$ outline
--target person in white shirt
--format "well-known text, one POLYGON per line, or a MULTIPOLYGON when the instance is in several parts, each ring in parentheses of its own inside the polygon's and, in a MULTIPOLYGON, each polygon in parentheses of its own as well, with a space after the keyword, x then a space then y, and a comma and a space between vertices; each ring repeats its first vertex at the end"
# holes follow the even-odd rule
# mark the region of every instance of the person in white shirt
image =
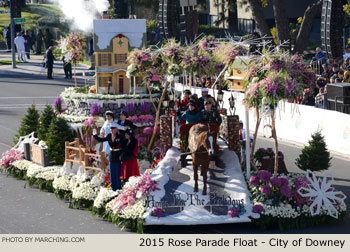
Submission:
POLYGON ((3 31, 3 37, 6 44, 6 48, 8 51, 8 48, 9 50, 8 45, 6 37, 7 32, 8 28, 6 24, 3 31))
MULTIPOLYGON (((101 135, 105 137, 109 134, 111 133, 111 123, 112 123, 114 119, 114 115, 112 111, 107 111, 105 112, 106 120, 104 124, 101 129, 101 135)), ((110 147, 107 141, 103 143, 103 150, 106 154, 107 156, 110 152, 110 147)))
POLYGON ((14 42, 16 46, 19 59, 19 62, 22 62, 22 59, 25 63, 26 62, 25 49, 25 40, 23 36, 21 35, 23 34, 18 34, 14 41, 14 42))

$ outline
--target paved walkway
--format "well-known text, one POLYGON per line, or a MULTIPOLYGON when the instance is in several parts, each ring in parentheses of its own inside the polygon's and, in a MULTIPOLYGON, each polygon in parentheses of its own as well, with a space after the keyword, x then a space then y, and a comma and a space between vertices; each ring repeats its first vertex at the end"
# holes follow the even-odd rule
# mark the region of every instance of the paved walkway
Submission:
MULTIPOLYGON (((42 75, 46 75, 46 69, 42 68, 42 66, 44 55, 30 55, 30 59, 27 59, 28 63, 16 63, 16 68, 13 68, 12 65, 0 65, 0 71, 5 72, 11 72, 27 74, 42 75)), ((94 84, 93 74, 94 76, 94 70, 90 70, 88 65, 79 63, 76 69, 77 77, 80 83, 89 84, 94 84)), ((59 59, 54 62, 53 78, 61 79, 65 77, 63 67, 63 63, 61 59, 59 59)), ((12 56, 11 52, 7 52, 6 50, 0 50, 0 61, 5 60, 12 60, 12 56)), ((17 58, 17 53, 16 56, 17 58)))

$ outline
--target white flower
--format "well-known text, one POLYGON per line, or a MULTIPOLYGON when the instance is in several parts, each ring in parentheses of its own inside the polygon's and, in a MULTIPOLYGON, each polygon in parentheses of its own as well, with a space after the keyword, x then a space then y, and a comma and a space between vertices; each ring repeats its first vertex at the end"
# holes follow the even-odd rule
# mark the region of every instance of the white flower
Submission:
POLYGON ((144 214, 145 210, 145 203, 146 201, 144 197, 143 199, 139 200, 134 204, 128 207, 122 209, 120 213, 116 214, 119 216, 126 219, 133 219, 142 218, 144 214))
POLYGON ((329 176, 326 174, 322 179, 318 179, 314 173, 308 170, 307 169, 306 177, 310 183, 303 187, 299 188, 298 193, 303 197, 310 197, 313 202, 310 206, 310 212, 312 216, 316 215, 320 215, 321 210, 327 211, 329 215, 334 218, 338 218, 338 210, 333 206, 337 202, 344 202, 346 197, 344 193, 340 191, 336 191, 332 186, 334 180, 332 176, 328 181, 329 176), (316 205, 316 211, 314 207, 315 207, 316 205))
POLYGON ((168 75, 167 77, 167 81, 170 82, 174 81, 174 75, 168 75))
POLYGON ((40 140, 38 145, 43 148, 47 148, 47 145, 45 141, 41 140, 40 140))
POLYGON ((252 83, 255 83, 259 81, 259 78, 258 77, 254 77, 252 80, 252 83))
POLYGON ((53 184, 53 188, 57 190, 60 190, 71 191, 71 187, 70 185, 72 176, 70 175, 62 175, 64 176, 56 177, 54 179, 53 184))
POLYGON ((85 183, 77 184, 76 186, 73 190, 73 194, 72 195, 73 199, 80 199, 93 200, 96 198, 97 194, 94 189, 94 187, 92 184, 88 182, 83 182, 85 183))
POLYGON ((113 197, 117 195, 117 192, 114 191, 110 188, 101 188, 101 190, 99 191, 97 196, 95 200, 94 201, 94 207, 99 208, 103 207, 103 205, 113 197))
POLYGON ((27 170, 28 168, 28 167, 33 163, 27 160, 23 159, 22 160, 18 160, 12 163, 13 166, 20 170, 27 170))
POLYGON ((226 72, 225 70, 224 76, 224 80, 228 80, 228 79, 230 76, 230 72, 228 69, 226 72))

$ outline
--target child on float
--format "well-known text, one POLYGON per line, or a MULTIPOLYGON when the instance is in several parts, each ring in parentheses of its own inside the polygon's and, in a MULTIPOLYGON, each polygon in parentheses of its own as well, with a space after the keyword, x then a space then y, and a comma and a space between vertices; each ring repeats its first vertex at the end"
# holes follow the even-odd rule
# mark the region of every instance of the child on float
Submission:
POLYGON ((138 144, 137 140, 134 136, 134 131, 131 129, 129 129, 125 131, 125 137, 122 143, 122 153, 121 157, 122 165, 120 177, 124 182, 124 183, 128 181, 129 177, 134 176, 140 176, 139 165, 137 160, 138 148, 138 144))

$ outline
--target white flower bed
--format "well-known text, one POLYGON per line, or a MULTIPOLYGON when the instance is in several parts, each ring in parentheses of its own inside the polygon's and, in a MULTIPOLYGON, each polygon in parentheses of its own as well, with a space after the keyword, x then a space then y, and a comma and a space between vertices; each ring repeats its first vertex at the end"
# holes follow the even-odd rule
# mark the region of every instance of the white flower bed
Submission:
POLYGON ((13 166, 20 170, 27 170, 30 165, 33 164, 33 163, 27 160, 23 159, 22 160, 18 160, 12 163, 13 166))
POLYGON ((81 123, 88 119, 90 117, 88 116, 74 116, 66 114, 59 114, 58 117, 62 118, 69 122, 74 123, 81 123))
POLYGON ((73 189, 73 187, 71 187, 71 181, 72 175, 68 175, 66 174, 64 175, 59 177, 55 177, 53 183, 53 188, 57 190, 72 191, 73 189))
POLYGON ((118 194, 119 193, 114 191, 110 188, 101 188, 95 200, 94 199, 94 204, 93 206, 97 208, 102 208, 106 202, 110 200, 110 199, 118 194))
MULTIPOLYGON (((93 99, 106 100, 116 100, 123 99, 127 100, 132 99, 145 99, 149 98, 149 94, 141 94, 131 95, 125 94, 121 95, 101 94, 88 93, 88 94, 81 93, 77 93, 73 87, 69 87, 71 88, 66 88, 61 94, 61 98, 68 100, 76 99, 81 100, 93 99)), ((154 97, 158 97, 159 95, 160 94, 156 94, 152 96, 154 97)))
POLYGON ((122 218, 128 219, 132 219, 143 218, 143 217, 145 210, 145 205, 146 201, 145 198, 143 198, 139 200, 134 204, 129 207, 123 209, 118 215, 122 218))
POLYGON ((93 201, 96 198, 97 194, 97 190, 95 190, 99 188, 95 188, 90 182, 86 182, 78 184, 77 184, 75 188, 73 189, 73 193, 72 195, 73 199, 78 199, 76 200, 82 199, 89 200, 93 201))
POLYGON ((36 175, 35 174, 35 178, 39 179, 43 179, 47 181, 53 181, 59 172, 59 170, 57 169, 53 169, 51 170, 45 171, 40 173, 36 175))

